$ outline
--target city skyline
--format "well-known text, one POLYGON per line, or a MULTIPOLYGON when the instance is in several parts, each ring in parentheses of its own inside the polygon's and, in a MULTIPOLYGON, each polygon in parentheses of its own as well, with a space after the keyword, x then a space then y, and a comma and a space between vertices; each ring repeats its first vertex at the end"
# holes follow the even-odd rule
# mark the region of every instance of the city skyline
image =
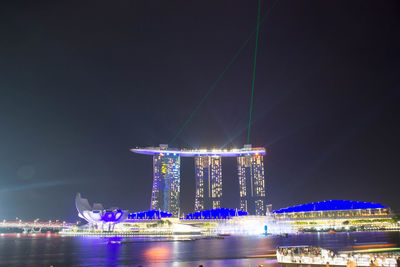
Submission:
MULTIPOLYGON (((1 8, 0 95, 0 219, 32 219, 76 221, 77 215, 71 204, 77 192, 110 206, 137 211, 149 209, 153 184, 153 162, 148 158, 130 152, 131 147, 169 143, 177 134, 193 110, 197 110, 171 147, 231 149, 246 144, 249 119, 255 38, 257 1, 169 2, 125 2, 111 3, 101 0, 94 3, 35 2, 29 1, 4 3, 1 8), (206 93, 215 83, 215 89, 210 93, 206 93)), ((275 1, 263 0, 261 4, 261 18, 268 14, 260 26, 250 144, 269 149, 264 161, 266 196, 275 209, 330 199, 342 199, 380 203, 400 211, 397 188, 400 126, 397 121, 400 116, 399 98, 400 26, 398 1, 313 2, 309 4, 279 0, 269 12, 275 1)), ((223 180, 221 207, 235 208, 240 205, 237 158, 221 157, 221 169, 223 180)), ((180 207, 185 214, 193 210, 196 191, 196 173, 192 158, 181 157, 180 180, 180 207)))
POLYGON ((2 1, 0 12, 0 264, 6 266, 279 266, 283 265, 358 266, 400 266, 400 205, 399 198, 400 104, 400 0, 317 1, 262 0, 176 1, 23 1, 2 1))

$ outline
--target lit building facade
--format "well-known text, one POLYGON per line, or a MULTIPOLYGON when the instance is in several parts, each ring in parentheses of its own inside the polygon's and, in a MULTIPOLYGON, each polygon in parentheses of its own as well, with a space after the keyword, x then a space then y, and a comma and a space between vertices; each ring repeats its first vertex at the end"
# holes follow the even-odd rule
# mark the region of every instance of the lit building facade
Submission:
POLYGON ((180 171, 180 157, 192 157, 195 161, 196 192, 195 201, 195 211, 198 211, 221 208, 222 192, 222 163, 221 158, 226 157, 236 157, 238 164, 239 183, 240 189, 240 210, 244 211, 251 215, 266 215, 265 189, 263 157, 266 153, 266 149, 262 147, 254 148, 250 145, 246 145, 242 148, 226 149, 184 149, 168 148, 168 145, 161 145, 158 147, 136 148, 130 150, 134 153, 153 156, 153 186, 151 202, 151 209, 171 213, 173 217, 179 216, 180 171))
POLYGON ((391 213, 390 208, 378 203, 365 202, 342 200, 329 200, 325 201, 303 204, 273 211, 274 217, 282 219, 308 219, 331 218, 361 217, 382 216, 390 215, 391 213))
POLYGON ((239 188, 240 194, 240 209, 247 212, 252 215, 266 215, 265 190, 264 170, 263 159, 263 155, 259 154, 254 154, 252 155, 242 155, 237 157, 238 167, 239 188))
POLYGON ((399 223, 394 219, 390 208, 379 203, 364 202, 343 200, 331 200, 304 204, 273 211, 272 216, 276 219, 281 220, 285 220, 291 223, 293 227, 299 231, 327 231, 331 230, 340 231, 354 231, 399 230, 399 223))
POLYGON ((196 156, 194 160, 195 160, 196 193, 195 202, 195 212, 199 211, 213 209, 217 209, 221 208, 222 190, 222 173, 221 156, 217 155, 212 156, 196 156))
POLYGON ((153 184, 151 202, 151 210, 157 210, 164 211, 172 214, 173 217, 179 217, 180 201, 180 156, 176 154, 164 153, 160 153, 153 155, 153 184))

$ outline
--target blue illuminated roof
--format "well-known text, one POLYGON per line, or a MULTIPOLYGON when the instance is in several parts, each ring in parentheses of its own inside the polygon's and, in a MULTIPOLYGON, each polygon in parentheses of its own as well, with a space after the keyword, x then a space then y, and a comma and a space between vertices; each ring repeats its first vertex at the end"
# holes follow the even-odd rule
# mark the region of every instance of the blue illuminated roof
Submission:
POLYGON ((278 210, 273 211, 273 213, 282 213, 303 212, 318 211, 339 210, 343 210, 366 209, 386 209, 389 207, 384 206, 379 203, 363 202, 343 200, 330 200, 328 201, 316 202, 289 207, 278 210))
POLYGON ((131 213, 128 215, 128 219, 133 219, 131 220, 138 219, 158 219, 170 217, 173 216, 171 215, 173 214, 162 211, 156 210, 148 210, 150 211, 145 211, 141 212, 131 213))
POLYGON ((185 219, 228 219, 232 217, 239 216, 246 216, 247 212, 239 210, 231 209, 219 208, 221 209, 217 209, 205 210, 197 212, 191 213, 185 216, 185 219))

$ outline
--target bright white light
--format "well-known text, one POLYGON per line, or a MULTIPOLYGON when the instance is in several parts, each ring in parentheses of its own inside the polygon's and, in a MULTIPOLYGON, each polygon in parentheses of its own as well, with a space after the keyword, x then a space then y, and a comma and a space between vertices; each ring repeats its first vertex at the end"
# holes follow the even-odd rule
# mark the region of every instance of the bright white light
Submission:
POLYGON ((268 216, 240 216, 227 221, 228 222, 222 223, 218 226, 217 232, 222 234, 245 235, 262 235, 266 234, 265 227, 267 227, 267 234, 274 234, 295 233, 294 229, 292 229, 291 224, 284 221, 278 221, 268 216))

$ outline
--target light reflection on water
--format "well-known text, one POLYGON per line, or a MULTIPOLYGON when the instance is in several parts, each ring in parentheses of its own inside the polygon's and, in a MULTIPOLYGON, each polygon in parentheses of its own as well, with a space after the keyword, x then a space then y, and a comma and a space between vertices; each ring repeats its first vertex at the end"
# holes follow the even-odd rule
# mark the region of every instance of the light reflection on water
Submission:
POLYGON ((226 265, 231 266, 256 266, 261 263, 267 266, 278 266, 276 260, 268 258, 248 258, 258 255, 272 254, 274 249, 278 246, 299 245, 315 245, 335 250, 348 249, 355 245, 373 242, 385 242, 399 245, 399 233, 367 232, 363 233, 341 233, 331 234, 323 233, 291 235, 287 238, 281 237, 227 237, 223 239, 208 239, 193 241, 161 242, 153 242, 148 238, 111 238, 89 237, 64 237, 56 235, 49 237, 39 235, 35 236, 19 235, 5 235, 0 237, 0 266, 7 266, 51 266, 173 266, 197 266, 201 264, 205 267, 226 265), (122 241, 127 243, 112 243, 108 241, 122 241))

